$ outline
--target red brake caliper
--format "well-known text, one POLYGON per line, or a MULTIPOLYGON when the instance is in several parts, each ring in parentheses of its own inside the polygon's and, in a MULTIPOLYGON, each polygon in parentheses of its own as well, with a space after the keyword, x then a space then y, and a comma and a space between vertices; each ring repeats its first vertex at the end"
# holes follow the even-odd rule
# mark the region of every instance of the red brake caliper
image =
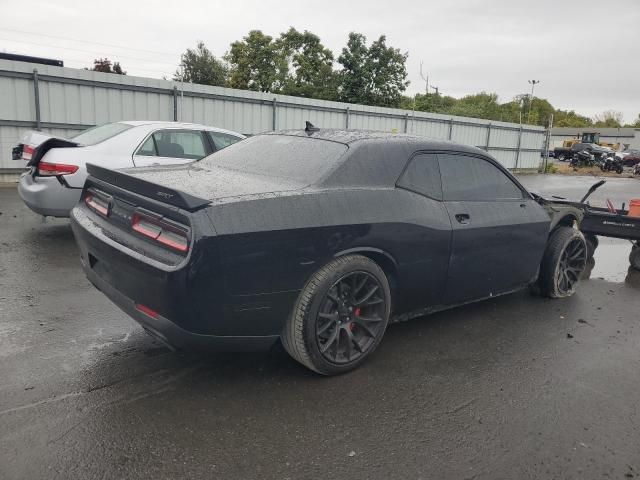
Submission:
MULTIPOLYGON (((354 316, 359 316, 361 312, 361 308, 359 307, 357 307, 354 311, 354 316)), ((349 328, 352 332, 357 324, 355 322, 351 322, 349 326, 349 328)))

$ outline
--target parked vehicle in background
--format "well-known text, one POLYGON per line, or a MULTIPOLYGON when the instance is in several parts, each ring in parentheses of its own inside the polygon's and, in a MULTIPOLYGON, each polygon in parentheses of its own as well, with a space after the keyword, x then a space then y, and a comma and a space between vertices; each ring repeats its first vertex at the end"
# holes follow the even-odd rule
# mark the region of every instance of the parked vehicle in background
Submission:
POLYGON ((26 160, 28 169, 19 179, 19 194, 27 206, 36 213, 47 216, 68 217, 71 209, 78 202, 86 177, 86 161, 112 169, 155 166, 187 163, 201 159, 244 138, 243 134, 197 124, 151 121, 121 121, 91 128, 70 139, 57 138, 34 131, 26 133, 19 145, 13 149, 13 159, 26 160))
MULTIPOLYGON (((554 148, 554 156, 561 161, 570 161, 574 154, 583 149, 588 145, 592 148, 597 147, 606 149, 606 151, 614 151, 619 150, 621 144, 601 141, 599 133, 586 131, 581 134, 576 138, 565 140, 561 147, 554 148)), ((592 152, 597 158, 599 155, 598 150, 597 152, 592 152)))
POLYGON ((568 161, 572 158, 572 154, 571 147, 573 143, 568 144, 566 140, 561 147, 555 147, 553 150, 553 157, 560 161, 568 161))
POLYGON ((618 152, 624 155, 616 155, 621 159, 624 166, 627 167, 633 167, 640 163, 640 150, 636 150, 632 149, 633 150, 628 150, 624 152, 618 152))
POLYGON ((610 148, 591 143, 576 143, 571 147, 571 151, 574 155, 582 151, 587 151, 596 157, 600 157, 613 152, 610 148))
POLYGON ((600 167, 602 171, 614 171, 619 174, 622 174, 624 169, 622 160, 616 157, 611 153, 605 157, 603 162, 601 162, 600 167))
POLYGON ((583 149, 574 154, 570 161, 570 165, 575 168, 586 167, 591 167, 595 166, 598 162, 595 156, 587 149, 583 149))
POLYGON ((565 141, 563 147, 556 147, 554 150, 554 157, 561 161, 570 161, 578 153, 585 150, 594 155, 598 159, 604 155, 614 152, 611 148, 599 145, 595 143, 591 143, 571 141, 565 141))
POLYGON ((280 339, 292 357, 312 370, 327 375, 343 373, 360 365, 378 347, 390 319, 405 319, 457 305, 501 295, 535 284, 543 295, 554 298, 572 296, 587 261, 585 238, 573 225, 579 223, 581 211, 570 205, 546 208, 491 156, 477 148, 415 136, 373 132, 316 129, 309 124, 306 129, 256 135, 192 165, 115 172, 92 164, 81 200, 71 213, 71 225, 80 250, 83 269, 92 283, 155 337, 177 347, 199 346, 232 350, 268 348, 280 339))

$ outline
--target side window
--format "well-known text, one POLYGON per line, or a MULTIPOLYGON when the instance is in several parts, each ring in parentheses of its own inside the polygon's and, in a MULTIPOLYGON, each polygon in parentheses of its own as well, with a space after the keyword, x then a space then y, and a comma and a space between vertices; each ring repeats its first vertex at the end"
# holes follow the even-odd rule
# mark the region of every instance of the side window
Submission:
POLYGON ((398 181, 397 186, 422 194, 437 200, 442 200, 442 185, 437 155, 433 154, 418 154, 413 157, 398 181))
POLYGON ((241 138, 236 136, 220 132, 208 131, 206 133, 208 134, 211 140, 215 146, 216 150, 220 150, 234 143, 238 142, 241 138))
POLYGON ((196 160, 203 158, 206 154, 204 140, 200 131, 172 130, 164 130, 153 133, 158 156, 196 160))
POLYGON ((151 135, 147 139, 138 150, 135 155, 146 156, 157 156, 154 140, 151 135))
POLYGON ((489 201, 515 199, 523 199, 523 194, 519 187, 506 175, 492 163, 481 158, 463 155, 447 154, 439 154, 441 177, 442 175, 443 195, 444 200, 455 201, 489 201))

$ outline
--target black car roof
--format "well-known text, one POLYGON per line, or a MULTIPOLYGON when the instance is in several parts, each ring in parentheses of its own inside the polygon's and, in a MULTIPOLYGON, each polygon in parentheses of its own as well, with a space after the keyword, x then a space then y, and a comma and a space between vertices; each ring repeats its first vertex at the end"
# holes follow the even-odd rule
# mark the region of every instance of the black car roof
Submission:
POLYGON ((270 132, 266 134, 275 135, 285 135, 307 137, 333 141, 346 144, 352 143, 356 141, 371 139, 410 138, 418 138, 411 135, 369 130, 356 130, 334 129, 319 129, 312 131, 308 131, 301 129, 293 129, 270 132))
POLYGON ((425 143, 431 143, 435 145, 440 145, 459 146, 469 148, 467 145, 461 145, 454 142, 405 133, 382 132, 374 130, 348 130, 333 128, 321 128, 313 131, 299 130, 279 130, 272 132, 267 132, 263 135, 289 135, 297 137, 307 137, 347 144, 365 140, 394 140, 400 142, 404 142, 411 141, 425 143))
POLYGON ((318 139, 332 141, 348 145, 356 142, 375 141, 388 141, 406 144, 411 144, 419 149, 450 150, 487 154, 479 148, 450 141, 409 134, 364 130, 326 129, 320 129, 309 131, 302 129, 293 129, 291 130, 285 130, 268 132, 263 135, 284 135, 313 138, 318 139))

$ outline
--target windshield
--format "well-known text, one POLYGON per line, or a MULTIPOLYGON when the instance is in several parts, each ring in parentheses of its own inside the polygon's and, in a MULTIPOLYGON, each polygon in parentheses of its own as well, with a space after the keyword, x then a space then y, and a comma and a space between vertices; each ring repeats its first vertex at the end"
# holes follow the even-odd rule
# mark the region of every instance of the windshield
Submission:
POLYGON ((72 140, 82 145, 88 146, 89 145, 94 145, 113 137, 133 127, 134 126, 122 123, 110 123, 104 125, 93 127, 86 130, 71 138, 72 140))
POLYGON ((261 175, 288 179, 307 184, 314 183, 339 163, 339 159, 346 151, 348 147, 343 144, 330 141, 283 135, 261 135, 255 137, 251 137, 228 147, 202 160, 198 165, 208 168, 221 167, 227 169, 261 175))

